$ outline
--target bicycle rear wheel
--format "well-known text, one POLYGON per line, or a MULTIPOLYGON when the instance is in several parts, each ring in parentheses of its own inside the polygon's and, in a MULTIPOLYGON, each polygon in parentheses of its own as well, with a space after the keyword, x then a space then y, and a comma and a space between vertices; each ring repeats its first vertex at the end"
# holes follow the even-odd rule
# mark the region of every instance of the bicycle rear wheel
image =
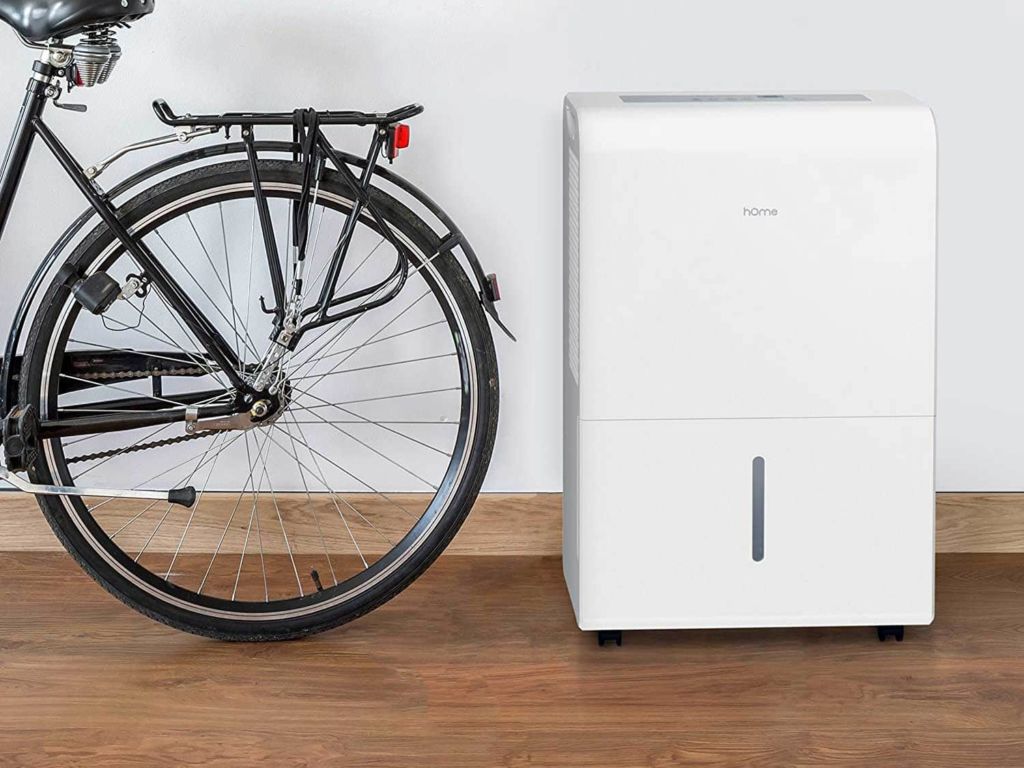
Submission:
MULTIPOLYGON (((374 203, 411 256, 410 278, 397 298, 380 308, 308 334, 283 369, 287 403, 276 417, 259 428, 187 434, 181 421, 160 427, 44 440, 30 474, 34 481, 91 487, 173 488, 192 484, 200 493, 194 508, 106 498, 39 498, 40 506, 58 537, 89 574, 131 607, 179 629, 224 639, 261 640, 299 637, 350 621, 389 600, 421 574, 449 543, 472 507, 489 464, 498 418, 498 377, 493 343, 483 310, 466 275, 451 253, 438 253, 439 239, 430 227, 403 204, 375 188, 374 203)), ((103 413, 157 412, 230 398, 230 384, 156 289, 118 301, 100 317, 85 311, 74 297, 68 275, 104 271, 122 285, 141 273, 138 266, 102 224, 81 243, 47 291, 30 331, 21 376, 20 403, 34 406, 43 420, 103 413)), ((119 211, 124 224, 145 242, 237 352, 246 376, 268 350, 272 319, 261 310, 261 296, 272 295, 247 164, 224 163, 185 173, 140 194, 119 211)), ((306 296, 315 296, 352 203, 338 175, 326 172, 316 190, 311 214, 306 296)), ((357 227, 339 291, 373 285, 394 266, 395 248, 366 215, 357 227)), ((291 208, 302 192, 301 166, 280 160, 259 162, 284 261, 295 257, 287 239, 291 208)))

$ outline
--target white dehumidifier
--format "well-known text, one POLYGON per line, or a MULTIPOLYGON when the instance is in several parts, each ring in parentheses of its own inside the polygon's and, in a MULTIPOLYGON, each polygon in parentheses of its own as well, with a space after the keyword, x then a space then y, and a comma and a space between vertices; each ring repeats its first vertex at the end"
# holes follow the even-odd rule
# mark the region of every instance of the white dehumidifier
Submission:
POLYGON ((931 110, 903 94, 604 94, 571 94, 565 101, 565 430, 564 571, 579 627, 620 642, 623 629, 877 625, 880 637, 902 637, 903 625, 929 625, 934 615, 934 450, 936 293, 936 134, 931 110))

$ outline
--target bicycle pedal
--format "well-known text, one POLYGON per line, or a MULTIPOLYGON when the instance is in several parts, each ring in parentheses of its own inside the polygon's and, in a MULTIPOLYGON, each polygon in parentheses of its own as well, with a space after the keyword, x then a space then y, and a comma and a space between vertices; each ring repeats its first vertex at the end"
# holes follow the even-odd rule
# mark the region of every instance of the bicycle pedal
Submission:
POLYGON ((30 405, 15 407, 4 420, 3 431, 3 443, 5 463, 8 469, 14 472, 25 471, 35 462, 38 448, 38 437, 39 423, 37 414, 34 407, 30 405))

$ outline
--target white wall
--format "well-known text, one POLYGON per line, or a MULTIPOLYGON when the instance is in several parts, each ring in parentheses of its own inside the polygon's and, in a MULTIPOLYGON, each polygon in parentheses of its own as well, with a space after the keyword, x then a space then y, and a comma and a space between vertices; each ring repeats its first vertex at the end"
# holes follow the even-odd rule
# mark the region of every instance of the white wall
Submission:
MULTIPOLYGON (((679 0, 406 0, 392 3, 358 0, 285 3, 267 0, 158 0, 156 14, 121 36, 126 55, 109 86, 74 94, 92 107, 87 117, 53 112, 53 124, 83 161, 93 161, 121 144, 163 132, 147 106, 154 96, 166 98, 178 111, 318 107, 382 109, 420 100, 429 110, 414 122, 414 146, 397 167, 443 202, 472 239, 486 266, 502 276, 504 316, 521 338, 517 346, 498 339, 504 389, 501 439, 488 485, 491 490, 557 490, 560 485, 560 213, 561 97, 568 90, 847 90, 893 88, 908 91, 933 105, 941 131, 939 482, 942 490, 1024 490, 1024 317, 1020 179, 1024 177, 1024 47, 1024 4, 1012 0, 823 2, 813 0, 683 2, 679 0)), ((49 158, 37 154, 0 256, 5 287, 21 286, 41 252, 81 204, 49 158)), ((13 122, 31 57, 12 37, 1 37, 0 106, 13 122)), ((0 323, 10 317, 14 292, 0 297, 0 323)))

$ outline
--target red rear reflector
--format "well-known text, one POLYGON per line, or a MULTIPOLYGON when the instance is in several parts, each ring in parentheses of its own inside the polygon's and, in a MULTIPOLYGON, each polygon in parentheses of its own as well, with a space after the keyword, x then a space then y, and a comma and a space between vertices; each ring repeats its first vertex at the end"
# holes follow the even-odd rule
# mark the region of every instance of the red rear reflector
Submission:
POLYGON ((497 275, 495 274, 490 274, 486 276, 486 286, 488 290, 490 301, 495 302, 500 301, 502 297, 497 275))
POLYGON ((410 127, 406 124, 398 124, 395 128, 395 132, 394 147, 397 149, 407 149, 410 145, 410 127))

